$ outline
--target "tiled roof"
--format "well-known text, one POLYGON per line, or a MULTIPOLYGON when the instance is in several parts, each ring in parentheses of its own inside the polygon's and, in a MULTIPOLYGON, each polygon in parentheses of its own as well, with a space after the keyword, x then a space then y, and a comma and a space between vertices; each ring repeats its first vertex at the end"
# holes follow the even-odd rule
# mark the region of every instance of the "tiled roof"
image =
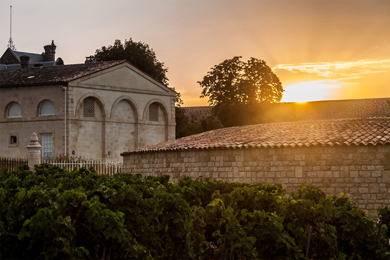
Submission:
POLYGON ((33 68, 29 68, 10 70, 0 70, 0 88, 8 87, 25 86, 29 86, 40 85, 63 84, 81 77, 106 69, 125 62, 127 61, 123 60, 119 60, 117 61, 113 61, 90 63, 84 64, 64 65, 49 67, 33 68))
POLYGON ((322 146, 381 145, 390 144, 390 117, 383 117, 379 118, 365 118, 343 119, 321 120, 293 122, 262 124, 225 128, 206 132, 146 147, 124 152, 120 155, 125 155, 133 153, 143 153, 159 151, 191 150, 198 149, 229 149, 281 147, 299 147, 322 146))
POLYGON ((204 117, 211 115, 212 106, 200 106, 196 107, 183 107, 184 110, 186 115, 188 116, 190 120, 194 120, 196 122, 200 121, 204 117))
POLYGON ((374 98, 372 99, 361 99, 339 100, 316 101, 303 103, 287 103, 273 104, 276 109, 279 105, 279 110, 283 110, 284 114, 288 111, 291 113, 295 120, 317 120, 330 119, 353 118, 379 117, 390 116, 390 98, 374 98))
MULTIPOLYGON (((390 97, 388 98, 356 99, 342 100, 336 100, 314 101, 302 103, 287 102, 267 104, 259 115, 260 119, 259 122, 278 122, 297 121, 320 120, 332 119, 351 118, 387 117, 390 116, 390 97)), ((183 107, 187 116, 191 119, 191 116, 195 121, 199 121, 204 117, 206 117, 211 114, 212 107, 208 106, 203 106, 199 107, 183 107)))

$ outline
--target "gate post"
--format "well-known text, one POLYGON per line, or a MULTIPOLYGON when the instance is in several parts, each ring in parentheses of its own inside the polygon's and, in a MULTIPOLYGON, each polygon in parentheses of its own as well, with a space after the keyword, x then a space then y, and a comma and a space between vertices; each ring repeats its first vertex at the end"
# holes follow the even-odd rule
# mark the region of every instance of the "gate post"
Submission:
POLYGON ((34 131, 31 136, 29 145, 27 146, 28 152, 28 165, 31 171, 32 170, 34 169, 34 165, 42 163, 41 162, 41 153, 42 147, 39 141, 37 134, 34 131))

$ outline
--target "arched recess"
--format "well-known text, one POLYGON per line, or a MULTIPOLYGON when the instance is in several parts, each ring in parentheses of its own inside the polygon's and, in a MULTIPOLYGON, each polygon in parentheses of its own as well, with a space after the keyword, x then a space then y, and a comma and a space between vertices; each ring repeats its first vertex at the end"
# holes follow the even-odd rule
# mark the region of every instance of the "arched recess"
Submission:
POLYGON ((138 122, 139 114, 139 109, 134 99, 129 96, 122 96, 118 98, 117 98, 113 104, 111 109, 109 119, 113 118, 115 109, 117 107, 118 103, 125 101, 129 103, 129 104, 132 108, 134 112, 134 117, 135 122, 138 122))
POLYGON ((126 150, 131 150, 137 148, 139 143, 138 136, 138 126, 139 110, 135 100, 128 96, 121 96, 115 100, 112 106, 109 119, 107 122, 107 150, 109 150, 111 154, 111 158, 121 158, 120 153, 126 150))
POLYGON ((140 146, 144 146, 151 145, 163 142, 168 141, 168 124, 170 121, 170 117, 167 108, 162 100, 156 98, 149 101, 145 107, 143 113, 143 122, 142 129, 140 128, 140 133, 139 140, 140 146), (150 108, 156 109, 157 106, 158 118, 149 118, 150 108))
POLYGON ((106 106, 99 95, 92 92, 89 92, 80 97, 77 103, 74 113, 75 119, 70 120, 69 143, 69 148, 70 152, 75 151, 75 156, 80 156, 95 159, 105 158, 107 153, 106 148, 106 122, 107 112, 106 106), (93 109, 91 115, 85 113, 90 111, 86 110, 85 103, 86 100, 92 101, 93 109))
POLYGON ((98 95, 92 92, 89 92, 80 97, 77 103, 76 108, 74 112, 74 116, 80 115, 79 116, 83 117, 83 112, 82 114, 81 108, 83 105, 84 100, 89 97, 91 97, 95 100, 101 111, 101 116, 97 117, 105 119, 106 117, 106 111, 107 111, 105 103, 103 102, 101 97, 98 95))
POLYGON ((145 121, 149 121, 149 108, 151 104, 156 103, 159 105, 163 113, 164 119, 165 120, 167 124, 171 121, 171 118, 168 113, 168 110, 163 101, 159 99, 155 98, 151 100, 150 100, 145 107, 143 113, 143 120, 145 121))

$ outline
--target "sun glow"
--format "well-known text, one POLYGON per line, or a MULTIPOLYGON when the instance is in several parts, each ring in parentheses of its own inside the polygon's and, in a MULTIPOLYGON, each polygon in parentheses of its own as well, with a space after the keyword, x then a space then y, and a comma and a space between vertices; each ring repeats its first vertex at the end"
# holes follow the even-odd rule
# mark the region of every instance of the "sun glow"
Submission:
POLYGON ((331 99, 332 95, 331 94, 331 90, 336 88, 340 88, 341 84, 336 81, 310 81, 306 82, 302 82, 294 84, 286 85, 284 94, 281 102, 294 102, 303 103, 308 101, 312 101, 321 100, 331 99))

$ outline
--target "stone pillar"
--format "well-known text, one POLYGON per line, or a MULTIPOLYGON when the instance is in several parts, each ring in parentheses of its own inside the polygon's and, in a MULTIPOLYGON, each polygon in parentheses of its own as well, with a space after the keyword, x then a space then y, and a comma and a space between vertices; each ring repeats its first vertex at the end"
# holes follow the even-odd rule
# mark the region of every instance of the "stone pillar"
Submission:
POLYGON ((42 163, 41 162, 41 153, 42 147, 39 141, 37 134, 34 131, 31 136, 29 145, 27 146, 28 152, 28 165, 31 170, 35 169, 34 168, 34 165, 42 163))

